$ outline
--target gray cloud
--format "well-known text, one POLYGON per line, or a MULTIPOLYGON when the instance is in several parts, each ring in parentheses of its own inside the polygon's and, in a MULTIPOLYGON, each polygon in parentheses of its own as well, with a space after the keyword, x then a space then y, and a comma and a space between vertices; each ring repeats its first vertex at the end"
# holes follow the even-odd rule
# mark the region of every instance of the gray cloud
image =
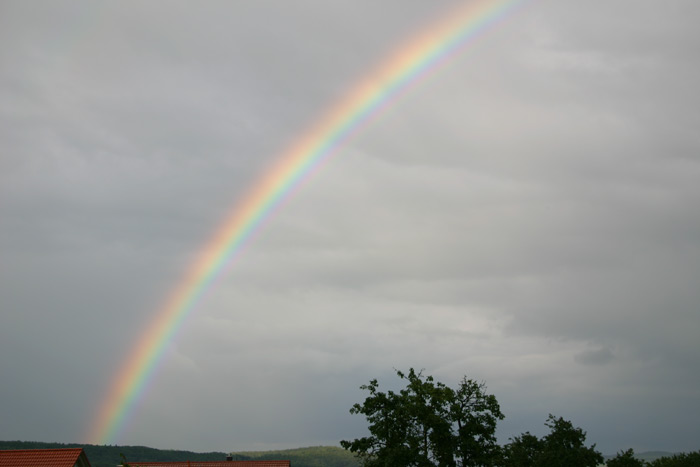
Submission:
POLYGON ((603 365, 607 364, 613 360, 614 356, 609 348, 599 348, 601 349, 590 350, 584 351, 574 356, 575 361, 584 365, 603 365))
MULTIPOLYGON (((532 1, 466 48, 456 59, 379 116, 290 194, 206 293, 177 334, 118 442, 195 450, 261 449, 332 443, 362 434, 364 423, 347 412, 363 395, 357 387, 375 377, 391 386, 393 368, 418 367, 452 385, 464 375, 487 382, 508 416, 498 431, 502 441, 525 430, 542 434, 548 412, 573 419, 606 454, 626 449, 696 450, 700 348, 697 343, 700 261, 698 98, 696 4, 690 1, 654 2, 611 1, 604 6, 532 1)), ((0 420, 0 438, 79 442, 131 347, 219 225, 277 156, 387 54, 451 7, 412 2, 318 4, 304 1, 270 6, 256 2, 107 4, 4 2, 0 19, 0 154, 0 318, 0 420)))

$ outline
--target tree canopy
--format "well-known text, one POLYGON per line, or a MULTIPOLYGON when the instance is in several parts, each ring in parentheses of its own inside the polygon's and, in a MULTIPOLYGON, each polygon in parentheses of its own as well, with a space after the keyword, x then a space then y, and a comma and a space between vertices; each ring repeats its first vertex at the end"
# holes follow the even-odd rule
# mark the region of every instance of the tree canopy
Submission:
POLYGON ((369 436, 349 441, 341 441, 341 445, 357 455, 364 466, 487 466, 496 465, 500 452, 496 441, 495 432, 497 422, 504 418, 495 396, 487 394, 485 383, 463 378, 455 389, 449 387, 411 368, 407 373, 396 370, 398 377, 406 381, 406 387, 398 392, 381 392, 376 378, 360 388, 370 393, 362 404, 354 404, 350 413, 364 415, 369 423, 369 436))
POLYGON ((595 467, 604 461, 602 454, 595 449, 595 444, 586 446, 586 432, 564 419, 550 414, 545 423, 551 432, 540 439, 528 432, 512 438, 510 443, 502 447, 497 444, 495 433, 498 421, 504 418, 495 396, 487 393, 486 384, 463 377, 456 387, 452 388, 412 368, 406 373, 396 370, 397 375, 406 385, 399 391, 381 391, 377 379, 360 387, 369 393, 364 402, 354 404, 350 410, 352 414, 364 415, 368 422, 369 435, 350 441, 341 441, 342 446, 356 455, 362 465, 367 467, 382 466, 454 467, 473 466, 525 467, 595 467))
POLYGON ((503 464, 509 467, 528 467, 535 466, 537 461, 543 450, 544 446, 543 441, 528 432, 510 439, 512 441, 503 448, 503 464))
POLYGON ((604 462, 604 458, 601 453, 595 450, 595 444, 589 447, 585 446, 586 432, 580 428, 574 427, 571 422, 560 417, 558 418, 550 414, 545 424, 551 429, 550 433, 543 438, 542 452, 538 457, 536 465, 540 466, 557 467, 594 467, 604 462))
POLYGON ((643 467, 647 464, 643 461, 635 457, 633 449, 629 449, 623 452, 619 452, 615 457, 607 461, 606 467, 643 467))
POLYGON ((594 467, 603 463, 604 459, 601 453, 595 450, 595 444, 589 447, 585 445, 586 432, 575 426, 568 420, 550 414, 545 424, 550 429, 550 433, 540 439, 528 432, 512 438, 510 443, 504 446, 503 451, 502 465, 506 467, 594 467))

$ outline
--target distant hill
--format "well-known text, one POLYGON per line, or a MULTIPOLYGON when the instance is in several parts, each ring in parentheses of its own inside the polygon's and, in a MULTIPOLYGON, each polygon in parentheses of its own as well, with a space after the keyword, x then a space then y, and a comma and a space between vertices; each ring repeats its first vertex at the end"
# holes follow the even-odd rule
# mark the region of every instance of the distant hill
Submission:
POLYGON ((145 462, 164 461, 212 461, 223 460, 230 454, 234 460, 291 460, 293 467, 355 467, 360 466, 352 454, 339 447, 325 446, 302 448, 277 451, 268 451, 237 453, 212 452, 206 453, 200 453, 176 450, 163 450, 141 446, 114 446, 67 443, 55 443, 24 441, 0 441, 0 450, 17 449, 41 449, 72 448, 79 447, 84 449, 92 467, 115 467, 121 463, 121 454, 124 454, 127 461, 141 461, 145 462))
MULTIPOLYGON (((645 452, 635 452, 634 457, 638 459, 646 462, 650 462, 662 457, 671 457, 674 453, 663 451, 649 451, 645 452)), ((604 457, 606 461, 615 458, 616 454, 612 455, 605 455, 604 457)))
MULTIPOLYGON (((67 443, 55 443, 24 441, 0 441, 0 450, 11 449, 36 449, 69 448, 79 447, 84 449, 92 467, 114 467, 120 464, 122 453, 128 461, 213 461, 225 459, 227 455, 232 455, 234 460, 290 460, 294 467, 358 467, 359 465, 353 454, 337 446, 321 446, 272 451, 245 451, 229 453, 223 452, 215 452, 201 453, 177 450, 164 450, 140 446, 114 446, 67 443)), ((662 457, 671 457, 673 453, 662 451, 651 451, 647 452, 634 453, 636 458, 649 462, 662 457)), ((616 455, 605 455, 607 461, 616 455)))
POLYGON ((330 446, 318 446, 276 451, 269 451, 235 452, 232 454, 255 460, 267 460, 282 459, 291 461, 292 466, 297 467, 358 467, 359 463, 353 454, 340 447, 330 446))
POLYGON ((648 462, 653 461, 659 458, 664 457, 670 457, 674 455, 674 453, 663 451, 649 451, 647 452, 635 453, 635 457, 641 460, 643 460, 648 462))
MULTIPOLYGON (((84 449, 90 463, 92 467, 114 467, 122 462, 120 454, 124 453, 127 461, 203 461, 224 460, 228 454, 221 452, 199 453, 174 450, 163 450, 140 446, 104 446, 84 444, 67 443, 55 443, 24 441, 0 441, 0 449, 40 449, 73 448, 79 447, 84 449)), ((243 457, 233 458, 237 460, 249 460, 243 457)))

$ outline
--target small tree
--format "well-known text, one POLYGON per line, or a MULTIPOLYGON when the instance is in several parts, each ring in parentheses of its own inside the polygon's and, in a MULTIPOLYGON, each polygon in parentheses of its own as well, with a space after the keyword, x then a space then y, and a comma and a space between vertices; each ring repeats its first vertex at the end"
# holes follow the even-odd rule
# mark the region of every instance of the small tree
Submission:
POLYGON ((543 438, 543 450, 535 465, 545 467, 595 467, 599 464, 603 463, 604 459, 601 453, 595 450, 595 444, 589 447, 585 447, 586 432, 573 426, 571 422, 560 417, 556 419, 551 413, 545 423, 550 429, 550 433, 543 438))
POLYGON ((499 454, 499 449, 495 435, 496 426, 498 421, 504 418, 495 396, 487 394, 485 383, 478 383, 464 377, 455 392, 452 400, 450 413, 451 421, 457 428, 455 437, 456 453, 459 466, 492 466, 499 454))
POLYGON ((550 433, 541 439, 527 432, 515 438, 511 438, 511 442, 503 448, 503 465, 507 467, 595 467, 604 461, 602 454, 595 450, 595 444, 590 447, 585 446, 586 433, 579 428, 574 427, 572 423, 562 418, 555 418, 551 413, 545 423, 550 429, 550 433))
POLYGON ((503 464, 508 467, 530 467, 535 466, 537 461, 543 450, 543 442, 534 435, 527 432, 513 438, 510 438, 511 442, 504 447, 503 458, 503 464))
POLYGON ((358 455, 361 462, 366 466, 399 465, 410 465, 406 463, 415 456, 410 445, 414 444, 409 424, 409 415, 406 409, 407 404, 402 396, 391 391, 387 393, 379 392, 377 379, 372 379, 368 385, 361 386, 362 390, 367 390, 370 394, 362 405, 356 402, 350 410, 351 413, 365 415, 369 423, 370 436, 357 439, 351 442, 347 441, 340 441, 343 447, 358 455))
POLYGON ((623 452, 619 452, 615 457, 609 460, 606 464, 607 467, 645 467, 647 464, 643 461, 635 458, 633 449, 629 449, 623 452))

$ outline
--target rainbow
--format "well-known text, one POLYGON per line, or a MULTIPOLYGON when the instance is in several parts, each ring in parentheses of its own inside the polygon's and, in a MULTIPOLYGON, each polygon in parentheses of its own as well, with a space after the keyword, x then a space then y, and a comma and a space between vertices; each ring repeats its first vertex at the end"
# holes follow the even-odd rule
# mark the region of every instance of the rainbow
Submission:
POLYGON ((321 163, 380 112, 403 95, 414 84, 444 63, 480 33, 512 11, 525 0, 473 0, 453 11, 443 20, 433 25, 423 34, 411 40, 364 79, 294 144, 280 156, 276 165, 264 175, 225 221, 202 250, 198 258, 162 306, 118 373, 85 439, 97 444, 114 443, 123 431, 136 403, 147 389, 166 350, 187 317, 196 307, 198 301, 225 267, 232 260, 275 207, 321 163))

